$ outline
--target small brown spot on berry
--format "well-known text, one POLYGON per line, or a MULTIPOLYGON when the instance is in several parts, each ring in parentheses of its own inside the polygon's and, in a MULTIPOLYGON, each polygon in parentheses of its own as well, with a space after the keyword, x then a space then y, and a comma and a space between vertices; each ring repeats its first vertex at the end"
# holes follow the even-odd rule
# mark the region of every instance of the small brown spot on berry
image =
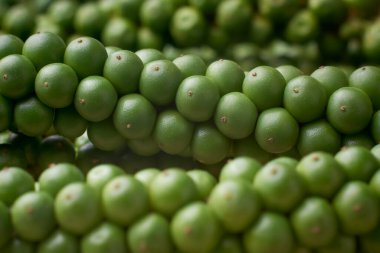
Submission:
POLYGON ((116 190, 120 188, 121 184, 120 186, 120 182, 116 182, 115 184, 114 182, 114 189, 116 189, 116 190))
POLYGON ((72 199, 72 195, 70 194, 66 194, 65 197, 66 200, 71 200, 72 199))
POLYGON ((33 213, 33 211, 34 211, 32 207, 27 207, 26 210, 27 214, 29 214, 29 215, 33 213))
POLYGON ((271 175, 276 175, 278 172, 278 168, 274 166, 274 168, 273 166, 270 172, 271 175))
POLYGON ((185 235, 191 235, 193 231, 194 230, 190 227, 188 226, 184 228, 184 231, 185 235))
POLYGON ((362 206, 359 204, 355 204, 352 209, 355 213, 360 213, 362 210, 362 206))
POLYGON ((187 94, 190 98, 193 94, 192 90, 189 90, 187 93, 187 94))
POLYGON ((80 39, 79 38, 78 43, 82 43, 83 41, 84 40, 80 39))
POLYGON ((311 229, 311 233, 314 234, 320 234, 321 232, 321 228, 318 226, 313 227, 311 229))
POLYGON ((364 71, 366 70, 366 67, 362 67, 361 70, 364 71))
POLYGON ((341 105, 343 106, 340 106, 339 110, 340 108, 340 111, 344 112, 348 109, 347 108, 345 105, 341 105))
POLYGON ((122 57, 119 55, 117 55, 116 58, 117 60, 121 60, 122 57))
POLYGON ((147 252, 148 248, 145 242, 142 242, 139 246, 139 250, 140 252, 144 252, 149 253, 147 252))
POLYGON ((254 71, 251 75, 254 77, 258 76, 257 75, 256 71, 255 73, 254 71))
POLYGON ((321 69, 326 68, 324 67, 326 66, 322 65, 318 68, 321 69))
POLYGON ((8 80, 9 79, 8 74, 3 74, 3 78, 4 80, 8 80))
POLYGON ((221 120, 222 123, 227 123, 227 117, 226 116, 222 116, 220 120, 221 120))
POLYGON ((80 100, 79 98, 79 104, 84 105, 85 103, 85 99, 81 98, 80 100))
POLYGON ((274 138, 272 137, 271 137, 266 140, 266 141, 271 144, 272 143, 274 142, 274 138))
POLYGON ((320 159, 319 155, 316 154, 312 156, 312 160, 314 161, 318 161, 320 159))
POLYGON ((48 82, 46 80, 43 84, 44 87, 48 88, 49 86, 48 82))
POLYGON ((165 176, 169 176, 170 172, 166 169, 162 171, 162 174, 165 176))
POLYGON ((154 69, 154 71, 159 71, 160 69, 160 67, 159 66, 155 66, 154 69))
POLYGON ((233 196, 231 192, 226 192, 224 195, 224 199, 228 201, 229 200, 231 200, 233 196))
POLYGON ((299 93, 299 89, 298 88, 294 88, 293 91, 294 93, 298 94, 299 93))
POLYGON ((133 126, 129 123, 127 123, 126 128, 129 129, 133 126))

